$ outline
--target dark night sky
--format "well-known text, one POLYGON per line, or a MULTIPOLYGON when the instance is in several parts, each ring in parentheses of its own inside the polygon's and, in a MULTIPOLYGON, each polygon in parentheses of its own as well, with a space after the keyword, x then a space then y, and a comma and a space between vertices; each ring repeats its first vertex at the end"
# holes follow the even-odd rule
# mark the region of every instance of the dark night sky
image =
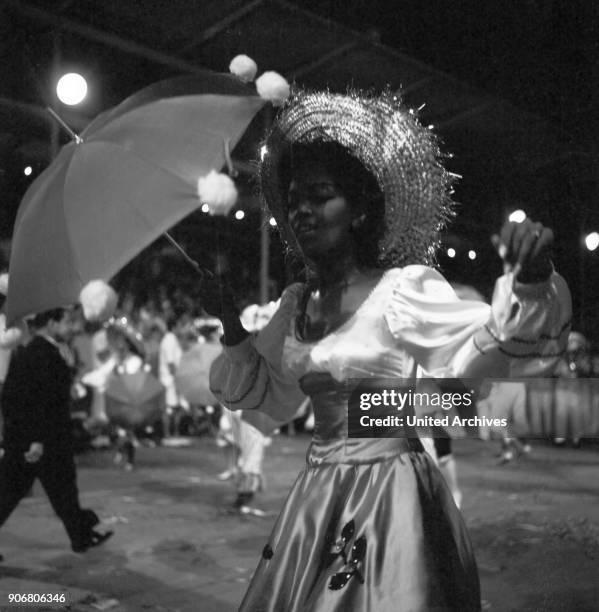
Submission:
POLYGON ((596 122, 597 85, 599 50, 599 3, 586 0, 399 0, 395 1, 375 0, 305 0, 302 5, 323 15, 335 15, 336 19, 359 31, 378 30, 382 42, 498 97, 508 99, 521 108, 555 121, 558 128, 569 130, 573 128, 588 132, 587 118, 596 122))

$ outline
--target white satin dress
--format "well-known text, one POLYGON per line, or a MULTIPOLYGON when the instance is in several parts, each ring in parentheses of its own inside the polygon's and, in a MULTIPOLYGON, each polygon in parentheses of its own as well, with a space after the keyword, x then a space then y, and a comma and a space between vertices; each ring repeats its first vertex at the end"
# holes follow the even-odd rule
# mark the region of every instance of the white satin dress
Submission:
POLYGON ((240 609, 255 612, 408 612, 436 610, 478 610, 480 606, 479 580, 475 560, 462 518, 439 471, 416 437, 348 438, 347 401, 354 379, 372 377, 414 379, 419 366, 430 375, 446 377, 540 375, 553 368, 565 345, 571 313, 570 296, 564 280, 555 273, 548 282, 521 286, 509 274, 498 279, 492 305, 459 299, 441 274, 429 267, 416 265, 387 270, 366 300, 345 324, 320 340, 307 343, 296 338, 295 327, 303 285, 292 285, 284 292, 278 311, 257 338, 247 338, 239 345, 226 347, 211 369, 211 389, 229 409, 257 410, 269 417, 271 425, 291 419, 306 394, 311 397, 315 415, 315 427, 305 469, 298 476, 278 518, 240 609))

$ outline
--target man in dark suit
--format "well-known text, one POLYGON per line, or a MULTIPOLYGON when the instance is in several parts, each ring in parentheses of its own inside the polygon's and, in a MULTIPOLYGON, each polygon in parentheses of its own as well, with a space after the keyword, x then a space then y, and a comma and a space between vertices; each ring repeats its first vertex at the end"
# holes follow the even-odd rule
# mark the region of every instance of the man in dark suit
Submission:
POLYGON ((54 309, 37 315, 32 320, 33 338, 27 345, 16 350, 12 358, 2 392, 1 402, 4 419, 4 456, 0 461, 0 525, 1 527, 31 487, 35 479, 39 478, 54 510, 65 526, 73 552, 83 552, 105 541, 113 532, 99 533, 92 528, 100 522, 94 511, 81 509, 77 487, 70 414, 70 397, 73 372, 62 340, 68 331, 67 312, 63 309, 54 309))

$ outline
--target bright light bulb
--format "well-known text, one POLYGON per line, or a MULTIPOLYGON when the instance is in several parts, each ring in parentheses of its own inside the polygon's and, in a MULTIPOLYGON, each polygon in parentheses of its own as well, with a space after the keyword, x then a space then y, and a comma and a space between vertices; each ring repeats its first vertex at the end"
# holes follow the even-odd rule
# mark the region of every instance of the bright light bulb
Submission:
POLYGON ((209 213, 210 209, 209 205, 205 203, 201 205, 201 211, 204 213, 209 213))
POLYGON ((588 234, 585 238, 585 243, 588 250, 592 251, 596 250, 599 246, 599 232, 593 232, 588 234))
POLYGON ((447 249, 447 253, 448 257, 453 258, 455 257, 456 253, 455 249, 450 247, 450 248, 447 249))
POLYGON ((274 217, 271 217, 269 220, 269 224, 274 227, 277 225, 276 221, 274 217))
POLYGON ((476 251, 473 250, 469 250, 468 255, 469 259, 472 260, 476 259, 477 256, 476 251))
POLYGON ((75 73, 67 73, 60 78, 56 87, 56 92, 60 101, 67 105, 73 106, 78 104, 83 101, 87 94, 88 87, 85 78, 79 74, 75 73))
POLYGON ((31 166, 27 166, 24 168, 24 172, 25 176, 29 176, 31 175, 33 170, 31 166))
POLYGON ((245 216, 245 214, 243 210, 237 210, 235 213, 235 218, 239 220, 242 220, 245 216))
POLYGON ((517 223, 522 223, 526 218, 526 214, 523 210, 519 209, 518 209, 514 211, 509 215, 509 221, 517 223))

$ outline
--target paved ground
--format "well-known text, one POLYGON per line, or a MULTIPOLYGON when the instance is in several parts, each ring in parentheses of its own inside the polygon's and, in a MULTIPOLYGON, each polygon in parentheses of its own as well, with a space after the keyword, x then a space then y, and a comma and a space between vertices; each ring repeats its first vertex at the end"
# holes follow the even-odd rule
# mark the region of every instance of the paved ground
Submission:
MULTIPOLYGON (((267 458, 268 489, 260 498, 260 506, 272 514, 264 518, 232 515, 226 511, 234 497, 230 484, 220 482, 213 476, 224 469, 222 458, 211 439, 196 440, 191 448, 141 448, 138 468, 131 474, 114 468, 110 452, 95 452, 79 457, 79 478, 83 504, 96 510, 117 533, 104 547, 78 556, 68 550, 66 538, 41 489, 35 488, 33 497, 25 499, 0 532, 0 550, 6 559, 0 566, 0 610, 6 610, 10 593, 62 593, 72 603, 57 607, 82 612, 95 610, 130 611, 233 612, 239 603, 269 533, 274 517, 303 461, 308 439, 303 436, 291 437, 276 437, 267 458)), ((456 444, 464 502, 464 513, 477 553, 486 608, 496 611, 599 611, 599 448, 559 449, 538 444, 531 456, 516 464, 495 466, 494 445, 464 439, 456 444)))

